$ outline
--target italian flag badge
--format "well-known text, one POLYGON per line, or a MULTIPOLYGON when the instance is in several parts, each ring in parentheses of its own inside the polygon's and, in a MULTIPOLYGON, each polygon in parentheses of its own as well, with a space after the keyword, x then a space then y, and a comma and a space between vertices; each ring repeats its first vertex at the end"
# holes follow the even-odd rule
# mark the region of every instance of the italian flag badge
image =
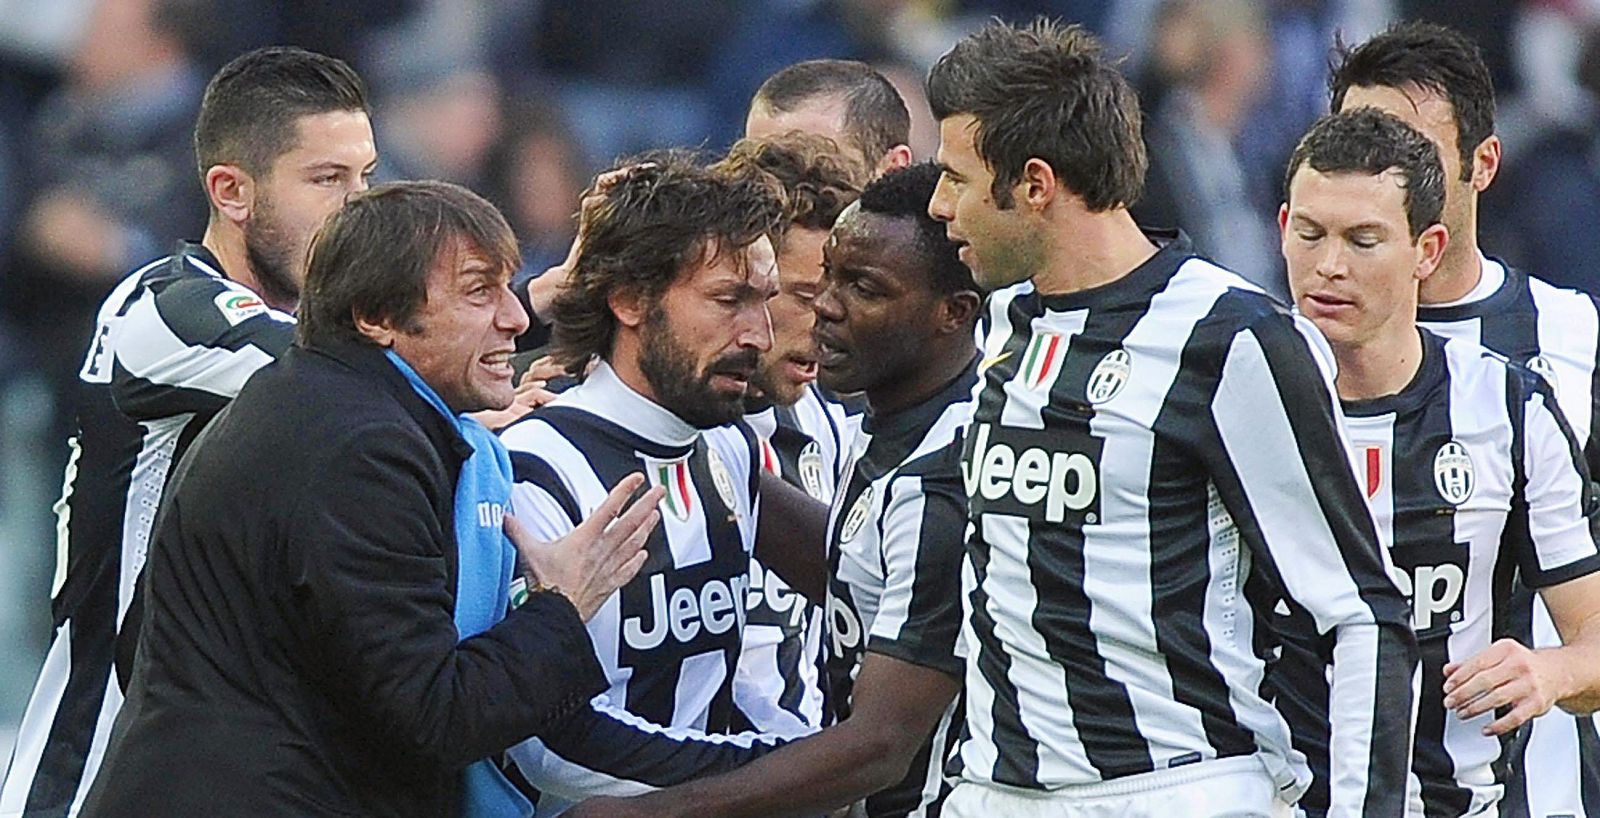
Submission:
POLYGON ((1044 332, 1033 336, 1025 353, 1021 373, 1022 381, 1027 389, 1034 390, 1052 383, 1059 372, 1065 357, 1066 340, 1064 336, 1058 333, 1044 332))
POLYGON ((667 491, 661 503, 663 512, 671 515, 681 521, 687 521, 691 513, 695 494, 689 472, 688 456, 672 461, 649 461, 649 472, 652 485, 665 487, 667 491))

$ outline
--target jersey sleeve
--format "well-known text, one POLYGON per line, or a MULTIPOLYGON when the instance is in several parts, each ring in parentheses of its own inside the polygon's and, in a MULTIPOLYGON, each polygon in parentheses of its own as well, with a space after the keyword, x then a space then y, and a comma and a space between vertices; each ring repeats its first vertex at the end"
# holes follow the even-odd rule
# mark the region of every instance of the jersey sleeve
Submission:
POLYGON ((221 278, 196 275, 154 284, 131 303, 123 319, 112 324, 106 341, 113 354, 111 377, 112 395, 120 411, 136 421, 187 413, 216 412, 237 394, 251 375, 286 351, 294 340, 294 318, 267 306, 245 288, 221 278))
POLYGON ((867 639, 866 649, 943 672, 959 679, 965 666, 957 650, 962 619, 960 584, 964 546, 962 536, 967 524, 966 493, 956 477, 960 444, 952 444, 925 459, 939 464, 920 473, 902 474, 892 480, 882 520, 882 554, 886 584, 867 639))
POLYGON ((814 732, 814 728, 803 727, 790 734, 748 732, 733 734, 716 734, 685 727, 666 727, 649 722, 613 704, 602 694, 564 724, 561 730, 514 745, 507 753, 526 779, 543 793, 572 802, 599 795, 628 796, 735 769, 787 743, 814 732))
POLYGON ((1507 533, 1519 547, 1517 557, 1523 581, 1532 588, 1548 587, 1600 570, 1600 550, 1597 546, 1596 525, 1600 518, 1600 508, 1579 446, 1548 386, 1530 373, 1513 373, 1528 386, 1523 415, 1521 457, 1524 475, 1513 475, 1523 483, 1521 491, 1514 494, 1512 508, 1507 523, 1507 533))
POLYGON ((1227 342, 1210 411, 1218 443, 1213 449, 1212 478, 1225 507, 1265 573, 1313 619, 1317 632, 1334 636, 1329 722, 1331 726, 1330 816, 1400 816, 1404 814, 1412 720, 1393 716, 1414 708, 1413 676, 1418 656, 1407 603, 1389 577, 1387 557, 1379 545, 1374 523, 1354 476, 1336 402, 1327 346, 1309 320, 1272 313, 1254 321, 1227 342))

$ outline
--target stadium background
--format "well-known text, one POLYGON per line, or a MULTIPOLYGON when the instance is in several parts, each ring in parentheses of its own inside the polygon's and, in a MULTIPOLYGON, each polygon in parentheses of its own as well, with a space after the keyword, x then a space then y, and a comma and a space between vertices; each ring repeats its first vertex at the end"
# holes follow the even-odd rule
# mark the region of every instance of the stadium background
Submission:
POLYGON ((1480 229, 1486 249, 1548 280, 1596 292, 1600 283, 1600 0, 337 0, 0 0, 0 754, 6 756, 49 637, 48 597, 55 563, 53 516, 70 420, 64 396, 79 363, 94 309, 119 276, 182 237, 199 238, 206 215, 188 140, 201 90, 208 75, 242 49, 288 42, 345 58, 365 76, 372 94, 382 179, 432 177, 467 184, 502 205, 522 241, 530 275, 559 260, 571 238, 571 212, 588 177, 618 155, 661 145, 725 146, 739 134, 748 97, 766 75, 790 62, 825 56, 869 60, 897 84, 913 110, 913 149, 930 158, 937 140, 919 84, 929 64, 990 14, 1021 21, 1039 12, 1078 21, 1100 33, 1144 94, 1147 138, 1171 147, 1155 155, 1149 202, 1186 200, 1198 245, 1236 268, 1278 269, 1274 222, 1283 164, 1297 137, 1326 106, 1325 64, 1337 31, 1357 42, 1399 17, 1429 18, 1462 28, 1482 45, 1500 91, 1499 127, 1508 159, 1485 200, 1480 229), (1220 215, 1229 233, 1209 236, 1202 220, 1220 215))

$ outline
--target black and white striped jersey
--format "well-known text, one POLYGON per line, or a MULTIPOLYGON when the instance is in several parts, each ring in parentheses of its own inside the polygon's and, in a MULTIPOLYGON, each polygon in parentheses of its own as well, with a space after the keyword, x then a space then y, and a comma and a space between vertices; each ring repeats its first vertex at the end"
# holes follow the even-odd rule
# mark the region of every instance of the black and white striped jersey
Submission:
MULTIPOLYGON (((1592 295, 1553 286, 1484 256, 1480 290, 1487 294, 1451 305, 1425 306, 1419 310, 1419 324, 1438 335, 1478 343, 1546 377, 1575 435, 1582 444, 1591 477, 1600 473, 1600 435, 1595 423, 1600 368, 1600 312, 1592 295)), ((1526 738, 1511 747, 1512 773, 1501 809, 1506 818, 1564 816, 1600 817, 1600 716, 1575 716, 1555 710, 1533 721, 1526 738)), ((1518 586, 1515 615, 1533 619, 1533 647, 1557 646, 1561 641, 1542 603, 1527 588, 1518 586)))
POLYGON ((1409 710, 1416 653, 1405 600, 1393 584, 1348 459, 1331 382, 1331 355, 1317 330, 1236 275, 1194 256, 1180 235, 1128 275, 1110 284, 1071 294, 1042 296, 1027 281, 991 295, 984 320, 985 373, 962 460, 971 524, 962 584, 967 617, 966 730, 951 770, 966 780, 1044 791, 1103 781, 1225 757, 1257 754, 1290 802, 1311 779, 1303 759, 1291 749, 1288 727, 1261 689, 1272 638, 1263 627, 1280 588, 1313 613, 1318 631, 1337 637, 1334 690, 1337 802, 1343 815, 1401 815, 1410 725, 1390 714, 1409 710))
POLYGON ((729 731, 734 671, 739 658, 758 505, 759 445, 757 436, 742 423, 701 432, 628 387, 609 366, 602 364, 580 385, 501 432, 513 464, 512 512, 535 536, 549 541, 568 533, 603 501, 609 489, 630 473, 643 472, 651 485, 667 487, 659 525, 647 542, 649 557, 640 573, 606 602, 587 625, 598 657, 612 685, 593 707, 612 723, 530 740, 512 749, 510 755, 529 781, 554 799, 540 802, 542 815, 556 799, 578 800, 587 795, 630 793, 679 781, 675 772, 695 766, 688 756, 655 767, 650 753, 635 750, 659 736, 694 738, 729 731))
POLYGON ((251 374, 287 349, 293 339, 293 317, 268 308, 251 290, 226 278, 215 258, 200 245, 184 242, 169 257, 151 262, 123 278, 103 303, 79 378, 76 434, 72 437, 62 499, 56 504, 58 561, 51 603, 55 635, 19 729, 18 739, 0 795, 0 815, 58 816, 76 813, 99 766, 122 695, 116 669, 129 657, 118 657, 118 640, 145 557, 154 517, 171 468, 206 422, 236 394, 251 374))
MULTIPOLYGON (((1352 453, 1383 543, 1388 547, 1397 584, 1412 599, 1412 624, 1419 638, 1422 672, 1410 789, 1413 815, 1435 817, 1487 814, 1501 798, 1506 775, 1502 740, 1481 733, 1494 714, 1464 721, 1443 707, 1444 665, 1469 659, 1499 638, 1530 639, 1525 619, 1511 616, 1512 576, 1537 589, 1600 570, 1593 524, 1598 511, 1579 447, 1547 386, 1537 376, 1475 343, 1444 340, 1423 330, 1424 357, 1415 379, 1395 396, 1343 403, 1352 453)), ((1315 724, 1326 718, 1325 658, 1312 651, 1286 651, 1282 660, 1281 708, 1299 736, 1316 734, 1315 724)), ((1320 777, 1326 774, 1326 744, 1300 743, 1320 777)), ((1321 814, 1327 786, 1320 781, 1301 803, 1309 814, 1321 814)))
MULTIPOLYGON (((853 447, 844 484, 830 511, 828 546, 830 573, 827 601, 827 634, 830 698, 839 721, 850 716, 854 683, 866 653, 870 651, 962 678, 965 663, 958 646, 962 617, 959 595, 967 500, 961 483, 960 458, 962 435, 971 416, 973 388, 977 380, 975 365, 925 402, 890 416, 866 415, 853 447)), ((858 813, 870 816, 936 816, 949 788, 942 769, 960 731, 960 697, 948 708, 902 782, 864 800, 858 813)))
MULTIPOLYGON (((752 728, 765 731, 793 729, 796 724, 817 728, 824 724, 824 687, 822 681, 822 621, 819 606, 810 604, 775 574, 752 559, 748 610, 734 692, 736 706, 752 728)), ((746 416, 745 421, 761 438, 761 466, 825 504, 831 503, 842 456, 847 451, 844 431, 846 420, 843 407, 825 399, 815 385, 808 385, 793 406, 772 406, 746 416)))

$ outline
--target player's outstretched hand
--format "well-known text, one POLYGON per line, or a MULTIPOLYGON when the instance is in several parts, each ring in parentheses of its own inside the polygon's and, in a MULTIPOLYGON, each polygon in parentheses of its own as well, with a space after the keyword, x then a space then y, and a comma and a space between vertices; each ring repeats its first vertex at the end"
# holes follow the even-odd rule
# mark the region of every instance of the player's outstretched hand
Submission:
POLYGON ((1502 735, 1547 712, 1566 695, 1570 680, 1563 678, 1564 670, 1550 653, 1530 649, 1511 639, 1499 639, 1479 653, 1462 662, 1446 664, 1443 669, 1445 676, 1443 705, 1465 720, 1506 706, 1510 710, 1486 726, 1483 732, 1487 735, 1502 735))
POLYGON ((529 583, 562 593, 573 603, 583 621, 588 622, 610 595, 633 578, 644 564, 647 554, 643 547, 646 539, 659 521, 658 504, 664 495, 664 488, 653 488, 630 502, 629 498, 644 484, 644 478, 636 472, 618 483, 594 512, 567 535, 549 543, 540 542, 508 514, 505 518, 505 531, 519 552, 529 583))

